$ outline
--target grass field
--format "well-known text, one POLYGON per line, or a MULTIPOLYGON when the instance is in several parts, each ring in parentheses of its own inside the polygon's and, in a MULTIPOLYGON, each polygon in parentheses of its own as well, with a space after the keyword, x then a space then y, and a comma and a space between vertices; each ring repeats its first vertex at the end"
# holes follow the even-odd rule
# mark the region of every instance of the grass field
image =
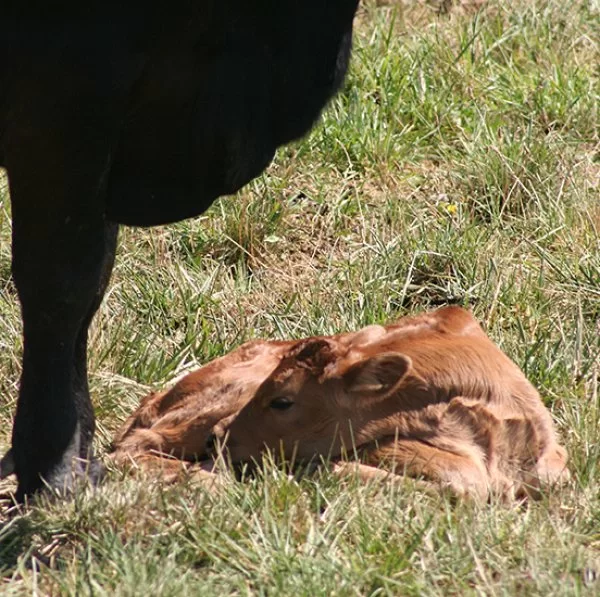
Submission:
MULTIPOLYGON (((326 472, 297 480, 265 461, 263 474, 245 484, 230 480, 213 494, 189 483, 166 488, 148 478, 134 479, 114 470, 100 489, 82 491, 66 504, 40 500, 21 517, 0 516, 1 595, 598 595, 600 590, 600 5, 597 0, 489 0, 481 9, 467 3, 441 14, 429 5, 410 3, 403 14, 393 5, 365 4, 360 11, 352 66, 346 86, 308 139, 281 150, 267 172, 235 197, 222 199, 199 219, 152 230, 123 229, 113 281, 91 335, 91 384, 98 417, 97 447, 105 450, 115 429, 148 390, 163 386, 178 373, 225 353, 250 337, 290 338, 355 329, 448 303, 470 306, 491 336, 540 389, 570 456, 571 484, 526 507, 457 503, 421 492, 411 481, 392 487, 339 481, 326 472), (46 556, 52 567, 30 567, 33 552, 46 556)), ((0 449, 7 449, 17 392, 21 347, 19 309, 10 276, 10 222, 6 183, 0 183, 0 449)))

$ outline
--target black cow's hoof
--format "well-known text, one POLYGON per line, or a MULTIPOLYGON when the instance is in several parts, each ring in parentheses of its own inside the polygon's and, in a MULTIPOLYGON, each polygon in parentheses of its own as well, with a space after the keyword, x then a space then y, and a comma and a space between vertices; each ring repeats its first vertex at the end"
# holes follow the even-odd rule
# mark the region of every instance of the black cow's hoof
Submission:
POLYGON ((59 465, 45 478, 38 474, 33 476, 19 475, 19 481, 15 498, 18 503, 23 503, 29 498, 34 496, 40 492, 62 498, 71 496, 78 489, 86 485, 96 486, 103 480, 106 470, 101 461, 93 457, 87 460, 79 459, 72 461, 71 466, 59 465))
POLYGON ((99 485, 103 480, 106 474, 106 468, 104 464, 96 457, 92 457, 88 463, 87 472, 87 477, 90 483, 94 486, 99 485))

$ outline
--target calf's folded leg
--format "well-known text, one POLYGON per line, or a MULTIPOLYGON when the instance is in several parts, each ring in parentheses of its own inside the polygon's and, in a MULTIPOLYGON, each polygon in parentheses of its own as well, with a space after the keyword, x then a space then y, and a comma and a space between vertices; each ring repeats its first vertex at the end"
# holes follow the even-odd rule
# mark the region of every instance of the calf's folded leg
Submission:
POLYGON ((367 454, 367 463, 371 467, 380 466, 384 469, 372 469, 382 471, 389 470, 395 474, 423 478, 449 489, 458 496, 468 496, 478 499, 485 499, 489 492, 489 484, 484 464, 474 455, 458 454, 432 446, 420 440, 397 438, 380 444, 367 454))

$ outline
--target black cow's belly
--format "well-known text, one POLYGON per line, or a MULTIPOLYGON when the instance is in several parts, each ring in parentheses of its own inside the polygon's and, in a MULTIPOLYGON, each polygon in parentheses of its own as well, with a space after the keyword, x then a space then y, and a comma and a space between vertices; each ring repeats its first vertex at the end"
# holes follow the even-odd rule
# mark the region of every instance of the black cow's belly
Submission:
POLYGON ((350 51, 352 22, 357 0, 295 1, 284 2, 228 2, 230 10, 212 11, 208 25, 206 14, 198 27, 203 33, 200 38, 154 52, 134 88, 111 167, 107 213, 109 218, 122 224, 151 225, 171 222, 200 214, 219 196, 233 193, 262 172, 271 160, 278 146, 304 135, 314 123, 324 105, 340 86, 347 67, 350 51))
POLYGON ((259 53, 228 49, 218 55, 209 55, 204 47, 193 53, 174 53, 151 63, 136 86, 112 161, 106 213, 110 219, 127 225, 151 225, 167 223, 197 215, 202 212, 219 196, 233 193, 259 174, 271 161, 277 144, 271 119, 271 80, 261 68, 268 61, 259 53))

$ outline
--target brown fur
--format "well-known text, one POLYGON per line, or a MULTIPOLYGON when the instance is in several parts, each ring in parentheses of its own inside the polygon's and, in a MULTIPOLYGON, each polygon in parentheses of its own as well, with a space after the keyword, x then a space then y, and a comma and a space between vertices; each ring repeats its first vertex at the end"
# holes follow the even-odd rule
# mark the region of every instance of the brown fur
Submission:
POLYGON ((117 464, 130 463, 143 468, 159 469, 164 479, 175 479, 187 468, 187 464, 208 458, 206 445, 211 433, 220 436, 219 425, 241 409, 251 398, 258 387, 275 368, 283 354, 293 342, 253 341, 245 344, 223 357, 215 360, 183 378, 168 390, 151 394, 142 399, 139 407, 126 421, 113 442, 113 451, 108 457, 117 464))
POLYGON ((456 307, 447 307, 431 313, 404 319, 387 327, 371 326, 355 333, 297 341, 283 356, 280 363, 237 417, 231 417, 220 427, 228 429, 228 449, 233 461, 246 461, 259 456, 266 447, 289 458, 308 459, 317 456, 360 456, 364 464, 353 469, 366 479, 376 474, 375 465, 396 473, 407 473, 446 486, 456 493, 483 497, 493 493, 508 497, 537 493, 542 485, 567 480, 566 452, 557 442, 551 418, 538 393, 515 364, 491 342, 469 312, 456 307), (281 400, 293 403, 283 410, 281 400))

